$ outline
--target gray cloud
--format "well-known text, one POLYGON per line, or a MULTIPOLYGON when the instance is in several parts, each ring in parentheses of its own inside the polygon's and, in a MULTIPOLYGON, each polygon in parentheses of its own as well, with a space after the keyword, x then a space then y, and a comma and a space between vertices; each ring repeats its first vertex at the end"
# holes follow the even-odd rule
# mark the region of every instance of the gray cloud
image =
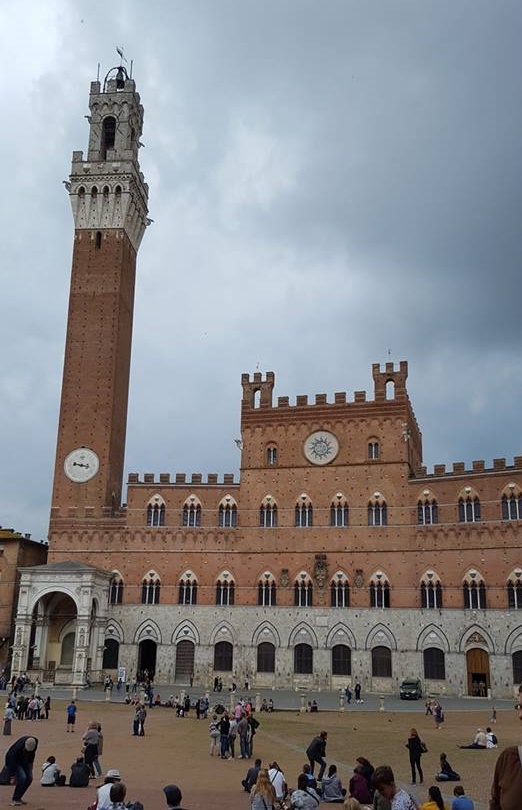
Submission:
POLYGON ((151 187, 150 206, 155 223, 146 234, 139 259, 126 469, 130 471, 237 471, 239 456, 233 442, 239 431, 240 373, 257 368, 276 370, 279 395, 371 388, 371 362, 406 358, 410 364, 409 389, 424 436, 426 464, 518 455, 518 405, 522 391, 518 289, 521 261, 519 222, 521 206, 519 2, 345 2, 222 0, 131 2, 115 7, 99 2, 11 0, 3 5, 0 33, 0 65, 4 79, 4 124, 0 137, 4 164, 0 411, 2 446, 0 523, 45 537, 53 465, 72 244, 72 221, 64 186, 73 149, 86 149, 89 82, 115 62, 114 45, 124 43, 146 111, 142 166, 151 187))

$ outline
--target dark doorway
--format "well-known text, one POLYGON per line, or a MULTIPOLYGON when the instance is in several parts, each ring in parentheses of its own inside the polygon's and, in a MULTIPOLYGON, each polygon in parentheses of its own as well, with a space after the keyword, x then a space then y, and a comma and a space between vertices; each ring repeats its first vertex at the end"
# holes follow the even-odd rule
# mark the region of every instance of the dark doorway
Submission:
POLYGON ((176 646, 175 677, 175 681, 189 682, 191 676, 194 672, 194 661, 195 647, 193 642, 189 640, 181 640, 176 646))
POLYGON ((141 677, 146 677, 153 678, 155 673, 157 648, 156 642, 148 639, 139 643, 138 670, 141 677))
POLYGON ((466 652, 467 673, 468 687, 468 695, 476 697, 487 697, 487 691, 490 687, 489 656, 487 652, 479 648, 474 648, 466 652))

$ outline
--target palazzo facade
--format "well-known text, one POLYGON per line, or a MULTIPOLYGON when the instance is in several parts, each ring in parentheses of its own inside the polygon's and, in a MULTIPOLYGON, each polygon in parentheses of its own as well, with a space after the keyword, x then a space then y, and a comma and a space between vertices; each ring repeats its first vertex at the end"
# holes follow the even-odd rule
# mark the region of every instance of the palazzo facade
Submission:
POLYGON ((507 697, 522 679, 522 456, 472 464, 436 465, 431 473, 423 465, 421 435, 407 391, 408 363, 372 365, 373 391, 296 397, 274 396, 275 374, 242 375, 240 481, 230 474, 130 473, 125 504, 122 491, 136 258, 147 220, 147 189, 137 158, 144 113, 134 82, 121 66, 91 85, 89 153, 74 152, 69 186, 75 229, 66 349, 50 522, 48 565, 22 568, 11 669, 36 673, 43 680, 80 685, 123 667, 128 677, 145 670, 154 673, 156 684, 189 681, 210 685, 215 676, 260 688, 337 689, 359 678, 364 690, 394 693, 403 677, 420 677, 427 692, 476 695, 478 689, 507 697))

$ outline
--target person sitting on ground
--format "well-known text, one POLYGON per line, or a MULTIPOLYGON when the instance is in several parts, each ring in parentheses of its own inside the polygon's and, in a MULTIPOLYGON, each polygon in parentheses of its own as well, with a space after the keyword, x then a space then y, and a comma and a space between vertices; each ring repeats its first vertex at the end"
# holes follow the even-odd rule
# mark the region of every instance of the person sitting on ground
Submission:
POLYGON ((487 745, 487 736, 482 728, 478 728, 474 739, 472 743, 468 745, 464 745, 458 746, 462 749, 486 749, 487 745))
POLYGON ((438 786, 430 786, 428 790, 429 801, 422 803, 421 810, 448 810, 447 806, 443 801, 440 789, 438 786))
POLYGON ((373 786, 383 797, 391 802, 391 810, 417 810, 417 806, 413 798, 404 790, 396 786, 393 770, 388 766, 380 766, 375 769, 372 779, 373 786))
POLYGON ((272 698, 270 698, 268 702, 268 712, 273 712, 274 710, 274 703, 272 698))
POLYGON ((184 810, 181 806, 182 796, 181 789, 177 786, 173 784, 164 787, 163 791, 165 795, 167 803, 167 810, 184 810))
POLYGON ((109 795, 111 804, 110 805, 111 810, 126 810, 125 798, 126 796, 126 786, 122 781, 111 784, 109 795))
POLYGON ((86 787, 89 785, 90 771, 89 766, 85 763, 84 759, 81 755, 71 766, 71 772, 69 780, 69 787, 86 787))
POLYGON ((486 746, 488 749, 497 748, 498 746, 498 739, 490 727, 486 727, 486 746))
POLYGON ((316 700, 315 699, 311 701, 310 708, 310 712, 318 712, 318 705, 316 700))
POLYGON ((311 771, 310 763, 309 765, 308 763, 303 765, 302 770, 307 776, 308 782, 308 786, 312 788, 317 791, 317 782, 311 771))
POLYGON ((268 712, 268 707, 267 700, 266 698, 263 698, 260 708, 260 711, 268 712))
POLYGON ((298 775, 297 789, 292 792, 290 798, 290 805, 293 810, 317 810, 318 807, 321 800, 317 792, 312 788, 308 786, 308 781, 307 776, 304 772, 298 775))
POLYGON ((268 777, 274 788, 276 794, 276 798, 279 803, 282 803, 288 794, 288 788, 284 774, 279 767, 278 763, 274 760, 271 764, 268 773, 268 777))
POLYGON ((364 777, 362 765, 358 764, 355 768, 352 776, 349 782, 349 791, 350 795, 357 799, 362 804, 370 804, 372 801, 372 796, 366 778, 364 777))
POLYGON ((251 810, 276 810, 278 802, 274 785, 270 780, 269 773, 266 769, 260 768, 256 782, 252 788, 250 796, 250 806, 251 810))
POLYGON ((361 772, 367 781, 370 794, 373 798, 374 791, 372 783, 372 777, 375 770, 373 766, 367 758, 363 756, 356 757, 356 763, 361 766, 362 770, 361 772))
POLYGON ((451 810, 474 810, 474 803, 469 797, 465 795, 464 789, 462 785, 458 785, 454 787, 453 793, 455 797, 452 801, 451 810))
POLYGON ((115 769, 109 769, 106 774, 104 784, 99 787, 97 791, 97 801, 96 810, 110 810, 111 805, 110 794, 111 785, 121 781, 121 776, 119 770, 115 769))
POLYGON ((258 775, 261 768, 261 759, 255 759, 255 764, 248 769, 245 777, 241 783, 243 787, 246 792, 250 793, 253 787, 257 780, 258 775))
MULTIPOLYGON (((40 782, 41 786, 54 786, 59 784, 60 769, 56 763, 56 760, 54 756, 49 756, 42 766, 42 774, 40 782)), ((63 777, 63 784, 65 784, 65 777, 63 777)))
POLYGON ((440 771, 436 774, 435 778, 437 782, 446 781, 460 781, 460 775, 453 770, 447 759, 447 755, 444 752, 440 754, 440 771))
POLYGON ((346 795, 346 789, 342 787, 342 783, 337 773, 337 768, 335 764, 330 764, 328 771, 328 777, 323 776, 322 785, 322 802, 340 803, 339 804, 343 803, 346 795))

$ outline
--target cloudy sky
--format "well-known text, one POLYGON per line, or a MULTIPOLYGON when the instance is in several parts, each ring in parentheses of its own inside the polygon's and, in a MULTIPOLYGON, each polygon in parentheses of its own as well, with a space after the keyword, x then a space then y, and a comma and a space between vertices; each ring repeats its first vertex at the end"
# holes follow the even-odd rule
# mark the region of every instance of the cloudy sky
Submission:
POLYGON ((146 110, 141 163, 150 187, 150 216, 155 220, 145 236, 139 256, 126 465, 127 472, 237 472, 241 372, 276 371, 276 396, 371 389, 371 363, 409 360, 409 390, 423 434, 425 464, 491 459, 521 454, 520 405, 522 398, 521 324, 521 52, 522 6, 519 0, 129 0, 2 0, 0 7, 0 59, 3 108, 0 147, 3 160, 0 356, 0 524, 46 538, 66 324, 73 223, 62 180, 68 177, 72 150, 86 149, 89 82, 117 63, 115 45, 124 45, 146 110))

